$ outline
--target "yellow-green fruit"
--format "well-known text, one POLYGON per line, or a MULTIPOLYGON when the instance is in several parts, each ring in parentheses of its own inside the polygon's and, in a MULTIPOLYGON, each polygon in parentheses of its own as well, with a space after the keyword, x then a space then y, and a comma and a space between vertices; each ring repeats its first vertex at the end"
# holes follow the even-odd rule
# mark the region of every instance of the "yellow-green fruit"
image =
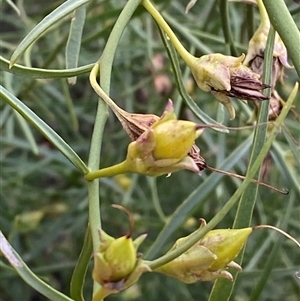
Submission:
POLYGON ((110 281, 118 281, 124 278, 130 274, 133 270, 135 266, 137 254, 131 237, 123 236, 117 239, 116 239, 109 245, 104 254, 104 259, 109 265, 111 269, 112 273, 110 281))
POLYGON ((217 258, 214 262, 210 267, 209 270, 214 271, 224 268, 229 263, 237 256, 247 240, 248 237, 253 230, 254 229, 250 228, 236 229, 227 229, 213 230, 207 233, 203 239, 201 240, 200 244, 208 248, 213 254, 217 255, 217 258))
POLYGON ((175 120, 170 120, 157 124, 154 128, 155 147, 153 153, 154 159, 177 159, 181 160, 185 157, 194 143, 196 136, 196 127, 195 123, 189 121, 175 120))

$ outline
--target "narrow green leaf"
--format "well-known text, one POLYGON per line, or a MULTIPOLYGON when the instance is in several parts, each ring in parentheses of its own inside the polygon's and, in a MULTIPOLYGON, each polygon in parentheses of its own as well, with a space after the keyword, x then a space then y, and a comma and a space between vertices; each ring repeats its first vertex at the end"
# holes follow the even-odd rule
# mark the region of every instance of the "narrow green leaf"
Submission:
POLYGON ((6 0, 7 3, 17 14, 19 17, 21 14, 21 13, 19 9, 16 5, 12 0, 6 0))
POLYGON ((17 64, 15 64, 11 69, 9 66, 10 62, 6 59, 1 56, 0 57, 0 70, 3 70, 13 74, 25 77, 36 78, 40 79, 55 78, 65 78, 73 76, 76 76, 84 73, 88 73, 92 68, 95 64, 91 64, 76 68, 72 69, 59 70, 55 69, 49 69, 35 68, 27 67, 17 64))
POLYGON ((33 273, 21 258, 17 252, 13 248, 6 239, 1 230, 0 232, 0 249, 3 254, 22 279, 29 285, 48 299, 58 301, 74 301, 74 300, 56 290, 48 284, 43 281, 33 273))
POLYGON ((84 282, 86 274, 91 257, 93 249, 90 227, 88 226, 86 230, 84 241, 80 255, 74 270, 73 273, 70 284, 70 294, 73 299, 77 301, 84 301, 83 292, 83 290, 84 282))
POLYGON ((186 104, 191 110, 195 115, 199 119, 206 124, 211 124, 213 129, 217 131, 222 132, 228 133, 229 131, 225 128, 214 128, 213 125, 217 125, 221 127, 223 126, 213 119, 201 110, 187 92, 185 88, 184 84, 182 80, 182 76, 179 62, 177 53, 172 43, 168 41, 164 32, 159 28, 162 39, 167 51, 171 63, 175 78, 178 90, 181 96, 186 104))
POLYGON ((79 127, 79 122, 77 117, 75 107, 72 98, 70 94, 69 87, 66 81, 61 79, 63 91, 65 98, 66 104, 69 111, 70 119, 74 131, 78 131, 79 127))
MULTIPOLYGON (((258 185, 250 184, 242 194, 234 221, 233 228, 242 228, 247 227, 251 224, 252 215, 258 192, 258 185)), ((258 121, 259 124, 265 124, 264 126, 256 127, 255 131, 247 174, 248 174, 254 163, 259 156, 262 149, 265 143, 266 132, 267 128, 266 121, 268 121, 269 100, 261 103, 259 112, 258 121)), ((223 279, 217 279, 214 284, 213 288, 210 295, 209 301, 226 300, 230 298, 236 279, 238 273, 235 271, 232 273, 235 281, 230 282, 223 279)), ((271 83, 271 74, 273 59, 273 49, 275 36, 275 32, 272 27, 269 32, 268 39, 265 51, 263 83, 271 83)), ((242 250, 239 255, 235 260, 238 264, 242 264, 243 254, 242 250)), ((259 174, 260 168, 253 177, 257 178, 259 174)))
MULTIPOLYGON (((298 84, 297 82, 290 96, 281 113, 277 119, 277 123, 270 133, 268 138, 265 143, 261 151, 252 166, 243 183, 240 188, 244 183, 253 172, 258 169, 260 164, 261 164, 263 159, 266 155, 272 144, 273 143, 279 129, 291 107, 293 102, 295 99, 298 89, 298 84)), ((219 280, 217 280, 214 286, 209 300, 227 300, 231 292, 232 285, 227 283, 223 283, 219 280)), ((239 262, 239 257, 235 261, 239 262)), ((295 184, 296 186, 299 184, 295 184)))
POLYGON ((85 175, 89 170, 85 163, 81 159, 67 143, 50 127, 42 120, 21 101, 0 85, 0 97, 5 101, 18 112, 27 120, 45 137, 69 160, 70 160, 72 164, 84 173, 85 175))
POLYGON ((38 155, 39 153, 38 147, 35 140, 32 132, 28 124, 25 120, 17 111, 13 110, 17 119, 19 122, 25 136, 31 147, 32 151, 35 155, 38 155))
MULTIPOLYGON (((32 132, 31 129, 28 124, 24 119, 17 111, 13 110, 11 110, 11 107, 7 105, 5 107, 10 109, 10 111, 12 111, 20 125, 21 129, 23 132, 27 140, 31 146, 32 152, 36 155, 38 155, 39 151, 38 152, 38 147, 35 140, 32 132)), ((3 75, 4 79, 4 85, 6 89, 11 91, 14 92, 14 79, 12 75, 12 74, 7 73, 3 75)))
POLYGON ((68 0, 55 9, 34 27, 20 43, 12 54, 10 62, 10 69, 18 59, 32 43, 34 43, 41 35, 45 33, 47 29, 48 29, 59 20, 66 16, 76 9, 90 1, 91 0, 68 0))
MULTIPOLYGON (((77 67, 80 49, 82 36, 83 28, 85 22, 86 12, 86 5, 84 5, 78 8, 77 8, 71 20, 71 23, 69 35, 66 48, 66 68, 68 69, 75 68, 77 67)), ((71 77, 69 78, 68 79, 68 83, 74 85, 76 82, 76 77, 71 77)))

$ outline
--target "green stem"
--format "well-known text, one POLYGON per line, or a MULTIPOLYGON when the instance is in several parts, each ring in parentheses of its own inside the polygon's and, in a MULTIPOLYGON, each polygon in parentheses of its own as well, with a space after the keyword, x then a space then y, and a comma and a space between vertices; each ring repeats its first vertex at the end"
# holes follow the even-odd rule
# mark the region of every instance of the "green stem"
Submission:
POLYGON ((131 171, 128 169, 126 161, 124 161, 120 163, 112 166, 94 171, 90 172, 84 176, 89 181, 95 180, 95 179, 103 177, 111 177, 116 175, 126 173, 131 171))
POLYGON ((272 130, 261 151, 257 157, 252 167, 247 174, 244 181, 228 201, 223 207, 210 221, 206 226, 194 232, 187 241, 186 241, 176 249, 168 253, 157 259, 147 263, 151 269, 155 269, 163 265, 179 256, 190 248, 198 241, 209 231, 215 227, 226 215, 239 199, 242 194, 246 188, 251 182, 251 180, 256 173, 269 150, 277 134, 279 129, 288 113, 295 99, 297 93, 298 87, 298 82, 294 88, 288 100, 284 106, 272 130))
POLYGON ((153 204, 158 216, 162 222, 166 223, 167 219, 167 218, 164 213, 162 208, 160 202, 158 195, 157 189, 156 178, 154 177, 147 177, 148 182, 150 187, 153 204))
POLYGON ((105 102, 111 109, 120 120, 122 120, 122 114, 119 113, 121 112, 125 112, 109 97, 99 85, 96 79, 97 76, 100 71, 100 68, 99 63, 96 63, 92 69, 90 75, 90 83, 94 90, 102 100, 106 101, 105 102))
POLYGON ((269 17, 266 10, 262 0, 257 0, 257 7, 258 5, 261 20, 260 24, 259 29, 266 27, 266 28, 270 27, 270 22, 269 17))
POLYGON ((225 40, 225 46, 230 47, 230 51, 231 55, 237 56, 238 54, 236 49, 234 43, 232 36, 229 20, 228 11, 228 1, 226 0, 219 0, 220 8, 220 12, 221 22, 225 40))
MULTIPOLYGON (((112 65, 115 53, 121 36, 127 24, 130 20, 134 12, 142 0, 129 0, 119 16, 111 32, 100 59, 98 61, 100 65, 101 72, 100 77, 100 83, 106 93, 109 95, 112 65)), ((107 104, 99 99, 91 143, 88 166, 89 166, 91 170, 98 170, 100 163, 100 157, 103 133, 104 128, 108 115, 107 104)), ((100 239, 98 233, 99 229, 101 229, 99 187, 99 180, 97 179, 88 182, 89 212, 89 219, 93 242, 93 248, 94 252, 97 252, 100 246, 100 239)), ((93 289, 95 295, 99 289, 99 285, 94 281, 94 287, 93 289)))
POLYGON ((100 301, 107 297, 110 293, 109 290, 105 289, 106 288, 101 287, 93 297, 92 301, 100 301))
POLYGON ((178 39, 170 27, 166 22, 162 16, 156 9, 149 0, 142 0, 142 4, 146 10, 150 13, 157 23, 164 31, 166 33, 176 49, 182 58, 189 67, 193 66, 197 60, 197 58, 190 54, 184 47, 178 39))
MULTIPOLYGON (((250 185, 243 191, 237 210, 233 226, 235 229, 247 227, 251 224, 252 215, 257 198, 258 190, 258 186, 250 185)), ((265 143, 268 117, 269 105, 269 101, 265 101, 261 103, 257 123, 261 125, 260 127, 255 129, 254 137, 252 147, 248 168, 248 172, 251 169, 265 143)), ((236 281, 237 271, 232 272, 234 282, 222 281, 224 279, 219 279, 215 282, 208 301, 225 300, 229 300, 231 293, 236 281)), ((271 75, 273 59, 273 53, 275 34, 273 27, 271 27, 268 36, 265 52, 263 75, 262 81, 267 84, 271 84, 271 75)), ((245 247, 243 249, 235 260, 238 264, 242 265, 243 256, 245 247)), ((260 169, 258 170, 254 177, 259 178, 260 169)), ((270 93, 270 90, 265 90, 264 93, 270 93)))
POLYGON ((276 0, 278 1, 270 0, 262 0, 268 13, 270 21, 274 28, 280 36, 288 51, 289 56, 291 59, 299 77, 300 77, 300 62, 299 58, 300 40, 300 35, 299 30, 287 8, 284 0, 276 0))

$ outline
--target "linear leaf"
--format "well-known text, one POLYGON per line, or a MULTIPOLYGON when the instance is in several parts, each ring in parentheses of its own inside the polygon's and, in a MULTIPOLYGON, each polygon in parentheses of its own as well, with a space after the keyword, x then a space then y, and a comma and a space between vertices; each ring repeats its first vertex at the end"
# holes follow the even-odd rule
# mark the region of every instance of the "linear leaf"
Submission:
MULTIPOLYGON (((83 27, 85 22, 86 12, 86 5, 85 5, 76 9, 76 10, 72 19, 71 20, 70 30, 66 48, 66 67, 67 69, 76 68, 78 64, 78 61, 81 43, 83 27)), ((69 84, 75 84, 76 82, 76 77, 69 77, 68 80, 69 84)))
POLYGON ((78 75, 89 72, 95 64, 91 64, 72 69, 59 70, 57 69, 51 69, 33 68, 24 66, 17 64, 16 64, 10 68, 9 65, 10 61, 6 59, 1 56, 0 57, 0 69, 19 76, 35 78, 41 79, 54 78, 65 78, 78 75))
POLYGON ((89 170, 85 163, 81 159, 67 143, 50 127, 41 119, 30 109, 21 101, 0 85, 0 97, 4 100, 18 112, 27 120, 45 137, 69 160, 70 160, 72 164, 84 173, 85 175, 89 170))
POLYGON ((90 261, 93 249, 90 227, 88 225, 85 235, 85 237, 81 252, 73 273, 70 284, 70 294, 73 299, 77 301, 84 301, 83 292, 83 288, 85 276, 87 271, 88 265, 90 261))
MULTIPOLYGON (((254 206, 256 202, 258 190, 258 186, 251 183, 242 194, 234 221, 233 228, 241 228, 248 227, 251 222, 254 206)), ((233 272, 234 278, 234 282, 224 281, 226 279, 217 279, 211 292, 209 301, 224 300, 229 300, 236 281, 237 272, 233 272)), ((266 133, 267 129, 267 125, 256 128, 254 136, 247 174, 260 154, 265 142, 266 133)), ((269 32, 265 53, 263 82, 267 83, 271 83, 271 74, 273 58, 273 51, 275 36, 275 32, 272 27, 269 32)), ((268 122, 269 100, 261 103, 257 122, 260 124, 268 122)), ((241 251, 239 255, 235 260, 238 264, 241 264, 243 259, 243 251, 241 251)), ((260 172, 260 167, 254 177, 257 178, 260 172)))
POLYGON ((74 301, 74 300, 56 290, 48 284, 43 281, 33 273, 30 269, 21 258, 18 253, 17 253, 6 239, 1 230, 0 233, 0 249, 3 254, 12 266, 23 280, 29 285, 44 296, 51 300, 60 301, 74 301))
POLYGON ((85 4, 91 0, 68 0, 55 9, 34 27, 20 43, 12 54, 10 62, 10 67, 12 67, 18 59, 32 43, 33 43, 49 28, 59 20, 66 16, 79 7, 85 4))

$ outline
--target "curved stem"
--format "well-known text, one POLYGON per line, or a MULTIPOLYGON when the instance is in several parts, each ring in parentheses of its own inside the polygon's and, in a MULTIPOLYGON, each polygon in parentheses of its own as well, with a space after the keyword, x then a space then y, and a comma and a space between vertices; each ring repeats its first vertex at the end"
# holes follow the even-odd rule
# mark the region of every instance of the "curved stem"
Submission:
MULTIPOLYGON (((106 93, 109 95, 112 65, 115 53, 121 36, 127 24, 130 20, 134 12, 142 0, 129 0, 119 16, 113 28, 100 58, 97 63, 100 65, 101 72, 100 77, 100 83, 106 93)), ((91 143, 88 166, 89 166, 91 170, 98 170, 100 163, 100 157, 102 140, 104 127, 108 116, 108 111, 106 103, 100 99, 99 99, 91 143)), ((98 233, 99 229, 101 229, 99 187, 99 180, 88 181, 89 212, 89 219, 93 243, 93 248, 94 252, 98 251, 101 242, 98 233)), ((97 282, 94 282, 93 293, 94 295, 99 290, 99 286, 97 282)))
POLYGON ((189 67, 193 66, 197 60, 197 58, 190 54, 184 47, 178 39, 172 30, 166 22, 162 16, 156 9, 149 0, 142 0, 142 4, 146 10, 150 13, 157 23, 164 31, 168 36, 174 46, 182 58, 189 67))
POLYGON ((98 74, 100 71, 100 67, 99 63, 96 63, 92 69, 90 75, 89 80, 90 78, 90 83, 95 92, 100 96, 111 109, 123 125, 124 120, 123 116, 127 114, 127 112, 120 108, 104 91, 100 86, 97 81, 96 78, 98 74))
POLYGON ((261 20, 261 22, 259 28, 265 27, 269 27, 270 25, 270 21, 266 10, 262 0, 257 0, 257 5, 259 9, 261 20))
POLYGON ((157 214, 162 222, 166 223, 167 219, 167 218, 165 215, 161 206, 157 191, 156 177, 147 177, 148 183, 149 183, 152 197, 153 204, 157 214))
POLYGON ((116 175, 121 174, 128 172, 130 172, 130 170, 128 169, 126 161, 124 161, 120 163, 109 167, 90 172, 85 175, 85 178, 89 181, 95 180, 95 179, 103 177, 111 177, 116 175))

